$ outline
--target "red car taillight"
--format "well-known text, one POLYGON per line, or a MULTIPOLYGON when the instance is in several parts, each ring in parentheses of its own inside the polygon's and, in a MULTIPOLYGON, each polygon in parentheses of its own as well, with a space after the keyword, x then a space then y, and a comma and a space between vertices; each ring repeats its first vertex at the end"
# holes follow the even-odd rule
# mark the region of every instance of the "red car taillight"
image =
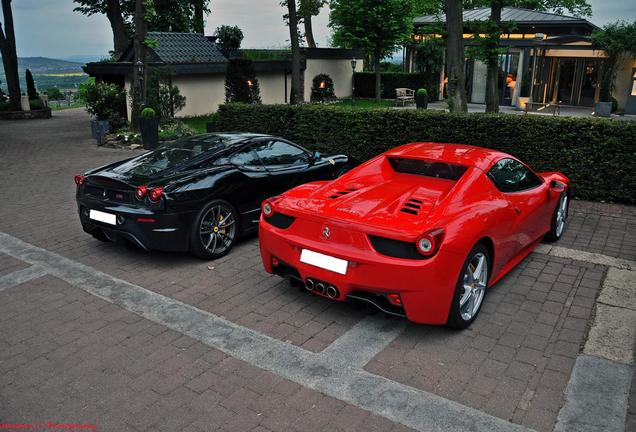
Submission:
POLYGON ((147 193, 147 187, 145 186, 140 186, 136 188, 136 195, 137 199, 142 200, 144 199, 147 193))
POLYGON ((163 188, 159 187, 151 189, 148 193, 149 199, 154 202, 158 201, 162 198, 163 194, 163 188))
POLYGON ((273 206, 271 201, 269 200, 265 200, 262 204, 262 212, 265 217, 271 217, 273 214, 273 206))
POLYGON ((443 228, 437 228, 426 232, 419 237, 416 241, 416 247, 419 253, 425 256, 429 257, 434 255, 438 251, 442 241, 444 237, 445 232, 443 228))
POLYGON ((75 184, 78 186, 83 185, 86 180, 86 176, 82 175, 75 175, 74 178, 75 184))

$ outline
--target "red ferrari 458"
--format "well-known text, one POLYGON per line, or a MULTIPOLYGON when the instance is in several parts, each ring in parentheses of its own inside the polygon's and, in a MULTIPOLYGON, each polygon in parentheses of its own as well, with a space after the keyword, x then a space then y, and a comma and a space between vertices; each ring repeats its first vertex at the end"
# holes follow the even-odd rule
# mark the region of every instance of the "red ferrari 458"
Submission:
POLYGON ((263 203, 259 231, 261 256, 267 272, 301 281, 307 291, 336 300, 357 299, 373 304, 385 312, 405 317, 417 323, 445 324, 458 329, 466 328, 478 315, 487 290, 532 251, 541 239, 557 240, 562 235, 567 217, 570 188, 568 177, 558 172, 536 173, 518 159, 498 151, 465 145, 430 143, 412 143, 389 150, 332 181, 315 182, 301 185, 263 203))

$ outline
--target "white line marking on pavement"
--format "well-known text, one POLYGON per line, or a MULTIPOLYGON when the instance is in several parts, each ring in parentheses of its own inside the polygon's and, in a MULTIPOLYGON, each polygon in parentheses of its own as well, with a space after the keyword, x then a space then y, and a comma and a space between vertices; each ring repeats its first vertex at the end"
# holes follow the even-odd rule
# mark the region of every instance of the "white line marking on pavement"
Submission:
MULTIPOLYGON (((25 261, 43 266, 50 273, 85 291, 134 313, 200 341, 231 356, 295 382, 420 431, 528 431, 528 429, 436 395, 407 386, 377 375, 369 373, 358 367, 347 368, 335 358, 322 353, 315 354, 233 323, 212 314, 95 270, 89 267, 27 243, 0 232, 0 251, 25 261)), ((380 337, 373 345, 378 346, 387 343, 388 337, 380 337)), ((368 331, 363 323, 358 330, 362 335, 368 331)), ((347 340, 345 336, 332 352, 338 353, 337 347, 347 340)), ((368 357, 371 351, 363 355, 368 357)))
POLYGON ((43 276, 47 273, 45 269, 41 267, 36 265, 29 266, 30 267, 16 271, 0 277, 0 292, 4 290, 43 276))
POLYGON ((586 262, 611 267, 628 270, 636 270, 636 261, 617 258, 601 254, 588 252, 564 247, 541 244, 534 249, 534 252, 542 254, 586 262))

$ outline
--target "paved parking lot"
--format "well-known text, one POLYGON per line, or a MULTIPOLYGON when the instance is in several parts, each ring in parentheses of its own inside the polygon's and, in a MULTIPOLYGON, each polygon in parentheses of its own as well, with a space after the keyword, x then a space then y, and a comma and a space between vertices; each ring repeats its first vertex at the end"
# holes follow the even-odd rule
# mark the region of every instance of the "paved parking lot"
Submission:
MULTIPOLYGON (((59 112, 49 121, 0 123, 0 328, 0 423, 89 423, 104 431, 189 430, 197 431, 222 430, 470 430, 476 426, 483 430, 569 430, 577 389, 577 372, 588 355, 618 365, 620 382, 629 392, 632 376, 634 331, 629 332, 636 307, 628 292, 622 304, 597 298, 612 279, 607 272, 620 271, 620 283, 633 289, 636 254, 636 207, 573 201, 569 228, 555 248, 541 247, 490 291, 480 317, 467 332, 455 332, 439 327, 413 325, 350 305, 313 297, 262 271, 256 237, 243 240, 231 254, 215 262, 204 262, 182 254, 148 253, 118 245, 101 243, 82 232, 75 210, 73 174, 135 154, 131 152, 97 148, 89 137, 88 118, 79 110, 59 112), (592 340, 605 307, 625 310, 627 326, 611 332, 631 355, 592 346, 592 340)), ((619 426, 634 427, 635 402, 616 407, 619 426)), ((606 423, 596 430, 613 430, 606 423)))

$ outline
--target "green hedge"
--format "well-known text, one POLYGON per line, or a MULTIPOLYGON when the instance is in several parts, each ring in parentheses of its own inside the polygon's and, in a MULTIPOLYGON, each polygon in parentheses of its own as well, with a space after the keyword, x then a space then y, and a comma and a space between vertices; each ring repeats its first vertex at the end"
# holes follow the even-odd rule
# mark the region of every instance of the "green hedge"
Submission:
POLYGON ((406 110, 358 110, 320 105, 258 105, 226 104, 219 108, 219 130, 247 131, 272 134, 284 137, 311 149, 326 153, 343 153, 365 160, 397 145, 418 141, 454 142, 493 148, 512 154, 539 171, 562 171, 571 178, 576 196, 581 199, 636 204, 636 122, 583 118, 554 117, 530 115, 521 116, 506 114, 451 114, 438 111, 406 110))
MULTIPOLYGON (((429 101, 437 100, 438 89, 438 77, 431 77, 426 74, 420 73, 403 73, 383 72, 381 74, 382 98, 387 99, 393 99, 396 97, 395 88, 409 88, 415 90, 419 88, 426 88, 429 95, 429 101)), ((369 98, 375 97, 375 72, 358 72, 354 74, 355 94, 356 97, 369 98)))

